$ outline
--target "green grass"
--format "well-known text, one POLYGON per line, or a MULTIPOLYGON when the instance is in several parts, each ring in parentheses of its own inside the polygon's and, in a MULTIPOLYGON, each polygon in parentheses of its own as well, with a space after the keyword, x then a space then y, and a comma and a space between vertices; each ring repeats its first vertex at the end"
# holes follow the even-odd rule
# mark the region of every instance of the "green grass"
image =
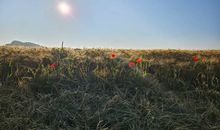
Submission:
POLYGON ((149 51, 145 50, 121 50, 99 49, 89 49, 75 50, 66 48, 66 50, 41 48, 36 49, 18 48, 10 48, 0 47, 0 129, 5 130, 108 130, 216 130, 220 129, 220 51, 203 51, 153 50, 149 51), (139 57, 143 57, 143 62, 132 69, 127 66, 131 56, 139 57), (206 63, 201 62, 194 63, 191 58, 196 55, 208 58, 206 63), (60 64, 56 70, 52 70, 49 65, 53 63, 60 64), (117 54, 117 59, 109 59, 112 52, 117 54))

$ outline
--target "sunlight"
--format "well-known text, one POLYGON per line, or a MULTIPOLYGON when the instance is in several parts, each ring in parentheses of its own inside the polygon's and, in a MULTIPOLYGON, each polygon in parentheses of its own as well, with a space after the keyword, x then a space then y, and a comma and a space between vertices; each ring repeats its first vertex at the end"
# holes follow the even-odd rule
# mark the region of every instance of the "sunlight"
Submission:
POLYGON ((66 3, 68 2, 62 1, 58 3, 58 8, 59 12, 63 15, 70 15, 72 11, 70 4, 66 3))

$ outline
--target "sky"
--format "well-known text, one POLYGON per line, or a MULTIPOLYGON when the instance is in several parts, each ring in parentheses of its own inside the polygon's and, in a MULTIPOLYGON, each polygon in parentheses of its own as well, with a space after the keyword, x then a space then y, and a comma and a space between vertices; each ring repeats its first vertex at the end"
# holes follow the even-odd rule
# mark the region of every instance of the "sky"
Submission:
POLYGON ((64 46, 68 47, 87 48, 114 48, 137 49, 220 49, 220 0, 0 0, 0 45, 16 40, 27 42, 33 42, 44 46, 53 47, 59 47, 64 40, 64 46), (62 14, 58 8, 58 4, 62 1, 66 2, 72 8, 68 15, 62 14))

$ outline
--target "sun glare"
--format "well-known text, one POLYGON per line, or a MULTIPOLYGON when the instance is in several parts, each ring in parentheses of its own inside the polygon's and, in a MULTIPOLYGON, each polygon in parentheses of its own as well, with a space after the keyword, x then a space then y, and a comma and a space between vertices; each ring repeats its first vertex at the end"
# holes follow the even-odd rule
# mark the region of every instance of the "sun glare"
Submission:
POLYGON ((58 3, 58 9, 60 13, 64 15, 68 15, 71 14, 71 6, 67 3, 68 2, 62 1, 58 3))

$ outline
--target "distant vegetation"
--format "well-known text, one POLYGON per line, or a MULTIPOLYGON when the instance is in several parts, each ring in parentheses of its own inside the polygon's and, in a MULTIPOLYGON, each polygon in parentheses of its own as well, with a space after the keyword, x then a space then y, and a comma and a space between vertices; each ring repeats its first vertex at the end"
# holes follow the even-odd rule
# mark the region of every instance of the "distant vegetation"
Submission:
POLYGON ((23 47, 34 48, 38 48, 42 46, 39 45, 34 43, 28 42, 14 41, 13 41, 10 43, 5 45, 5 46, 12 47, 23 47))
POLYGON ((16 48, 0 47, 0 129, 3 130, 175 130, 220 130, 220 51, 186 51, 168 50, 164 51, 158 50, 136 50, 84 49, 80 50, 66 49, 26 48, 16 48))

